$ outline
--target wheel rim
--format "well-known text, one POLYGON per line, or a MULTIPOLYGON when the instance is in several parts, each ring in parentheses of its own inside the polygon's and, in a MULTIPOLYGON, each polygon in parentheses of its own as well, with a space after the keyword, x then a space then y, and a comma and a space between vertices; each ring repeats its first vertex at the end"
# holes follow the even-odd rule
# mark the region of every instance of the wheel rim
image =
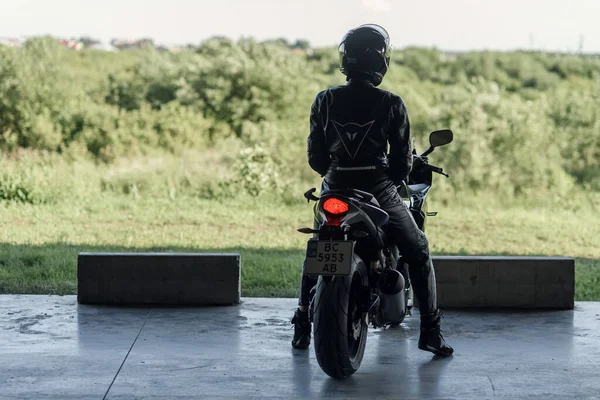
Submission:
POLYGON ((355 274, 352 281, 350 291, 347 323, 348 327, 347 331, 348 333, 348 347, 350 358, 354 359, 356 356, 360 348, 360 344, 363 333, 363 324, 364 320, 358 306, 358 297, 361 285, 360 276, 359 274, 355 274))

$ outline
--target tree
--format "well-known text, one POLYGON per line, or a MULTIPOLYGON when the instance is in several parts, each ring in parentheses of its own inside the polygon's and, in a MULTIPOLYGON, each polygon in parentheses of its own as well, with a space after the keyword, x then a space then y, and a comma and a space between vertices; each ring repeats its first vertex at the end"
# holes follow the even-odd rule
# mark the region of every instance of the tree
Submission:
POLYGON ((292 48, 297 49, 301 49, 306 50, 311 48, 310 43, 308 40, 304 39, 297 39, 292 48))
POLYGON ((94 38, 92 38, 88 36, 83 36, 78 39, 75 39, 80 42, 85 46, 83 47, 90 47, 99 44, 101 44, 101 41, 94 38))
POLYGON ((275 39, 271 39, 263 41, 262 44, 271 44, 289 48, 291 46, 290 45, 289 41, 285 38, 279 38, 275 39))

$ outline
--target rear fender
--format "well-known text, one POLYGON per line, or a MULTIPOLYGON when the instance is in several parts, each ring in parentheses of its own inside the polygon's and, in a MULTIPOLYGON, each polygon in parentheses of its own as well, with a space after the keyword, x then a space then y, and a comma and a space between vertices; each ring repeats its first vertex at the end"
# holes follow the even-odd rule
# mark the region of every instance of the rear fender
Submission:
MULTIPOLYGON (((367 269, 368 272, 368 260, 365 260, 361 258, 358 254, 354 253, 353 257, 354 261, 352 262, 358 264, 361 260, 364 264, 367 269)), ((362 275, 362 286, 368 289, 370 287, 369 283, 369 273, 362 275)))

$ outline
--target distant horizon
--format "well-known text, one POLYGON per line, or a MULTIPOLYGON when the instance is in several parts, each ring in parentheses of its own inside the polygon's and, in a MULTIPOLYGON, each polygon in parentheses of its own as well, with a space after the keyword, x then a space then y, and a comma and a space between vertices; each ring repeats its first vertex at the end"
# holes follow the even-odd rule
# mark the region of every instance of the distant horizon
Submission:
MULTIPOLYGON (((109 44, 113 40, 126 40, 133 41, 145 39, 151 39, 155 46, 177 47, 196 46, 207 40, 218 37, 225 38, 234 42, 234 43, 244 39, 254 40, 258 43, 281 39, 285 39, 291 46, 298 40, 308 40, 303 38, 297 38, 271 37, 259 39, 251 36, 245 36, 234 38, 224 35, 215 34, 193 42, 164 43, 150 36, 122 37, 116 36, 103 40, 99 38, 84 34, 80 35, 61 36, 50 34, 43 34, 15 36, 8 36, 0 34, 0 39, 18 39, 25 40, 38 37, 50 37, 61 40, 80 40, 83 38, 87 38, 98 41, 103 44, 109 44)), ((507 53, 516 52, 525 52, 593 56, 600 56, 600 51, 596 52, 585 52, 554 50, 530 48, 521 47, 500 49, 488 48, 464 49, 448 49, 433 45, 406 45, 401 47, 395 46, 392 48, 399 51, 410 48, 434 49, 443 53, 458 54, 473 52, 503 52, 507 53)), ((314 50, 318 49, 337 48, 337 43, 326 45, 314 46, 309 40, 310 48, 314 50)))
POLYGON ((402 0, 267 0, 228 0, 222 3, 211 0, 171 0, 167 3, 159 0, 105 0, 91 3, 78 0, 8 0, 0 3, 0 37, 25 37, 45 35, 66 38, 88 36, 106 43, 113 38, 133 39, 150 38, 156 43, 169 46, 195 44, 214 36, 223 36, 235 41, 247 36, 259 41, 282 38, 292 42, 298 39, 308 40, 314 48, 335 47, 347 30, 363 23, 379 23, 389 31, 394 48, 401 49, 409 47, 436 48, 444 52, 499 51, 503 52, 526 51, 596 54, 600 53, 600 25, 596 22, 600 11, 600 1, 594 0, 514 0, 492 1, 468 0, 424 0, 417 2, 402 0))

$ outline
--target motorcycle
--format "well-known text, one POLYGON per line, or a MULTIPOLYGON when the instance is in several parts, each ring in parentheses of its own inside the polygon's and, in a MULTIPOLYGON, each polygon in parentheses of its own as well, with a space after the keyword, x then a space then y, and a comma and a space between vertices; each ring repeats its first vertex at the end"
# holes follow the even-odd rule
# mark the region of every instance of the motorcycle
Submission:
MULTIPOLYGON (((349 377, 359 369, 364 355, 369 324, 374 328, 384 328, 401 324, 412 309, 412 292, 407 264, 403 261, 397 246, 387 243, 385 230, 389 215, 382 209, 372 194, 357 189, 323 190, 318 197, 314 195, 316 188, 312 188, 304 194, 306 200, 315 202, 314 211, 317 229, 301 228, 298 232, 314 235, 307 242, 305 274, 318 279, 311 291, 309 315, 313 327, 314 347, 318 363, 324 372, 335 379, 349 377)), ((431 133, 429 138, 430 146, 421 156, 412 155, 421 158, 422 164, 410 173, 408 182, 398 187, 399 193, 410 210, 419 228, 424 230, 427 217, 437 215, 427 211, 427 196, 431 188, 433 172, 449 177, 441 168, 429 164, 426 157, 436 148, 452 142, 454 134, 449 130, 439 130, 431 133)))

